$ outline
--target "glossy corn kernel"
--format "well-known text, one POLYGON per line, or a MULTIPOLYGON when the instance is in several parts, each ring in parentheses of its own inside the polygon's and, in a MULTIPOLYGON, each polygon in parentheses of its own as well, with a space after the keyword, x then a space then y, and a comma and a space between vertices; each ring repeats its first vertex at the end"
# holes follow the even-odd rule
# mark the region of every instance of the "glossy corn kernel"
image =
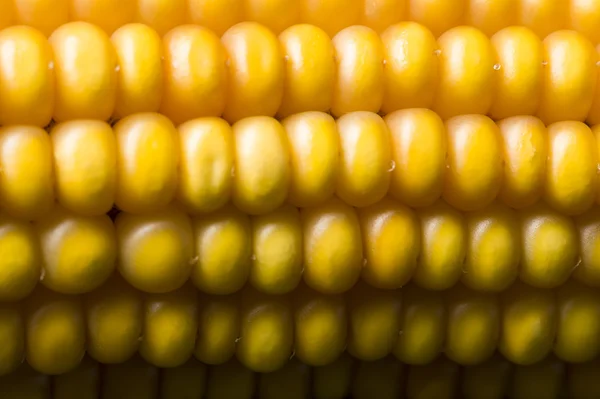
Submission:
POLYGON ((41 283, 54 291, 66 294, 83 294, 97 288, 108 279, 115 269, 115 263, 117 255, 117 243, 114 226, 110 219, 107 215, 93 216, 80 216, 57 207, 50 213, 36 222, 35 229, 41 244, 42 264, 41 283))
POLYGON ((221 40, 227 54, 228 72, 228 81, 227 102, 223 113, 226 120, 234 122, 246 117, 263 115, 274 116, 280 106, 283 94, 283 82, 284 66, 279 43, 275 35, 267 28, 259 24, 251 22, 243 22, 234 26, 224 33, 221 40))
MULTIPOLYGON (((163 38, 163 93, 160 109, 161 113, 167 116, 176 125, 198 117, 211 116, 220 116, 224 112, 227 95, 226 90, 227 86, 226 51, 216 35, 207 28, 191 25, 183 25, 175 28, 167 33, 163 38)), ((231 81, 232 86, 236 81, 231 81)))
POLYGON ((145 213, 163 208, 173 200, 177 185, 177 173, 179 161, 177 130, 169 119, 162 115, 155 113, 140 113, 122 119, 113 127, 116 138, 117 163, 117 174, 115 200, 116 205, 123 211, 135 213, 145 213))
POLYGON ((24 26, 14 26, 0 32, 0 124, 4 125, 17 124, 29 124, 41 127, 46 126, 51 120, 54 110, 56 94, 53 50, 44 36, 38 31, 32 28, 24 26))
POLYGON ((268 296, 248 288, 242 294, 242 300, 240 316, 240 331, 239 342, 236 348, 236 357, 243 365, 253 371, 266 373, 276 371, 288 362, 293 350, 293 318, 289 298, 268 296))
POLYGON ((290 27, 281 33, 278 38, 281 44, 285 62, 285 71, 283 85, 283 98, 277 114, 283 117, 306 111, 320 111, 325 112, 329 110, 332 104, 336 78, 336 68, 334 60, 334 48, 330 39, 324 31, 315 26, 306 24, 298 24, 290 27))
POLYGON ((82 215, 97 216, 106 213, 112 208, 115 198, 117 171, 117 144, 111 126, 104 122, 91 120, 78 120, 56 124, 51 131, 50 138, 52 143, 54 182, 57 200, 65 208, 82 215))
POLYGON ((161 61, 163 55, 161 39, 156 31, 145 25, 132 23, 122 26, 111 35, 111 42, 116 52, 118 65, 116 99, 114 115, 120 118, 139 112, 158 112, 163 94, 163 83, 166 79, 161 61))
POLYGON ((0 177, 0 205, 8 215, 25 220, 33 220, 38 219, 51 210, 54 205, 55 192, 52 159, 52 144, 46 132, 41 128, 30 126, 17 125, 0 128, 0 166, 2 170, 0 177))
POLYGON ((54 62, 53 67, 55 75, 56 93, 53 119, 59 122, 75 119, 96 119, 107 120, 114 111, 117 89, 117 57, 114 49, 107 34, 98 27, 86 22, 71 22, 60 27, 51 34, 49 41, 54 53, 54 62))
POLYGON ((179 210, 170 208, 152 215, 138 215, 123 213, 119 214, 115 222, 115 227, 118 246, 117 260, 118 270, 132 286, 149 293, 165 293, 181 287, 188 279, 192 270, 193 260, 193 236, 191 220, 179 210))

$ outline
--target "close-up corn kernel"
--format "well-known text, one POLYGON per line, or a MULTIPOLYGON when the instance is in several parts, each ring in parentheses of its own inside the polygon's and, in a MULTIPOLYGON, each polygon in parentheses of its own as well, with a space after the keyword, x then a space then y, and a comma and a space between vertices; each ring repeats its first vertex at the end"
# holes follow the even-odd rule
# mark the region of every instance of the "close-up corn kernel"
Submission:
POLYGON ((572 399, 600 398, 600 75, 600 0, 0 0, 0 339, 0 398, 75 399, 400 399, 572 399))

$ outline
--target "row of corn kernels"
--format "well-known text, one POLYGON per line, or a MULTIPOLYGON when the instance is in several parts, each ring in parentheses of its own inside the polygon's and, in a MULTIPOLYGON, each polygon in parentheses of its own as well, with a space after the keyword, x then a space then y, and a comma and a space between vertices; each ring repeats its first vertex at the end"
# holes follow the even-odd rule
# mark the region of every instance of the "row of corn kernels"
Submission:
POLYGON ((483 397, 489 399, 557 399, 561 398, 580 399, 596 398, 600 393, 597 374, 600 369, 600 361, 594 361, 581 364, 566 364, 552 357, 530 366, 513 365, 498 355, 482 365, 462 367, 442 357, 427 366, 404 365, 391 358, 370 362, 359 361, 343 355, 333 364, 323 367, 309 367, 294 360, 276 372, 255 374, 234 360, 221 365, 207 366, 193 360, 178 368, 158 369, 137 358, 119 365, 99 365, 88 358, 72 372, 52 377, 39 374, 25 366, 11 375, 0 378, 0 393, 4 399, 101 399, 179 399, 183 397, 214 399, 279 399, 283 397, 291 399, 372 399, 396 399, 400 397, 411 399, 479 399, 483 397))
POLYGON ((231 123, 248 116, 284 116, 305 111, 331 111, 335 117, 354 111, 389 112, 412 107, 432 108, 444 119, 461 114, 489 114, 495 119, 518 115, 537 115, 546 123, 564 120, 587 120, 593 124, 600 123, 600 92, 597 88, 598 55, 590 41, 576 31, 556 31, 541 41, 533 32, 521 27, 506 28, 489 39, 480 30, 465 26, 452 29, 437 39, 424 26, 411 22, 394 25, 380 35, 365 26, 348 27, 331 39, 319 28, 309 25, 296 25, 281 33, 279 39, 264 26, 250 22, 241 23, 228 30, 221 39, 207 28, 191 25, 177 27, 161 39, 150 27, 138 24, 126 25, 115 32, 111 39, 99 28, 85 22, 75 22, 60 26, 48 40, 33 28, 17 26, 0 31, 0 125, 21 124, 44 126, 53 120, 120 118, 138 112, 161 112, 178 124, 200 116, 222 116, 231 123))
POLYGON ((394 112, 383 118, 372 112, 352 112, 335 120, 328 114, 317 112, 300 113, 279 121, 269 117, 245 118, 231 126, 221 119, 212 117, 199 118, 175 127, 166 117, 153 113, 136 114, 122 119, 113 127, 102 121, 77 120, 53 125, 49 135, 41 128, 17 125, 0 128, 0 208, 10 216, 34 221, 48 213, 56 201, 65 208, 83 215, 100 215, 108 212, 115 203, 120 210, 138 214, 154 212, 175 202, 194 215, 215 211, 230 201, 247 214, 269 213, 287 202, 298 207, 319 206, 335 195, 351 206, 362 207, 373 205, 387 195, 409 206, 417 208, 431 205, 440 198, 461 211, 482 210, 497 198, 510 207, 521 209, 543 200, 556 210, 567 215, 581 215, 600 200, 599 161, 600 125, 590 128, 579 121, 556 122, 547 127, 536 117, 524 116, 507 118, 496 123, 484 115, 465 115, 452 118, 444 123, 434 112, 424 109, 408 109, 394 112))
POLYGON ((380 32, 392 24, 405 20, 415 21, 425 25, 437 36, 449 29, 464 24, 473 26, 490 35, 505 27, 516 25, 528 26, 542 37, 555 30, 566 28, 581 31, 596 43, 600 41, 597 25, 600 21, 600 2, 583 0, 491 0, 487 1, 471 0, 304 0, 292 2, 285 0, 72 0, 1 0, 0 5, 3 12, 0 16, 0 28, 16 24, 31 25, 48 35, 61 25, 70 21, 87 21, 98 25, 109 34, 121 26, 131 22, 141 22, 149 25, 162 34, 177 26, 187 23, 192 23, 206 26, 221 34, 237 23, 244 21, 254 21, 264 24, 277 33, 294 24, 307 23, 317 25, 332 36, 344 28, 354 25, 364 25, 380 32))
POLYGON ((0 260, 0 301, 23 300, 39 282, 54 291, 69 294, 80 294, 92 291, 103 283, 115 269, 133 286, 145 292, 162 293, 173 291, 189 280, 203 292, 222 295, 237 292, 248 283, 267 294, 282 294, 292 292, 301 280, 322 293, 343 293, 360 280, 380 289, 397 289, 412 281, 426 289, 445 290, 461 282, 473 289, 485 292, 502 292, 517 279, 537 287, 556 288, 572 277, 589 286, 600 287, 600 230, 600 208, 596 207, 577 218, 565 216, 542 204, 515 211, 498 202, 478 211, 462 213, 442 202, 414 210, 390 199, 357 210, 336 199, 315 207, 299 209, 288 205, 263 215, 249 216, 230 206, 209 214, 191 218, 179 210, 170 208, 144 215, 120 213, 113 224, 107 215, 81 216, 58 207, 33 224, 4 217, 0 222, 0 249, 4 255, 0 260))
POLYGON ((228 296, 200 295, 189 286, 167 294, 142 294, 115 276, 105 286, 85 296, 71 296, 53 293, 45 289, 36 290, 23 304, 3 304, 0 310, 0 327, 3 343, 0 359, 0 371, 5 374, 17 368, 24 359, 39 372, 53 375, 65 373, 77 367, 86 352, 95 360, 108 364, 122 363, 138 353, 148 362, 158 367, 178 367, 193 357, 206 364, 222 364, 235 357, 248 369, 258 372, 272 372, 280 369, 293 357, 310 366, 324 366, 334 363, 345 351, 362 361, 377 361, 392 355, 407 365, 430 365, 441 353, 460 365, 479 365, 489 360, 497 350, 512 363, 523 365, 535 364, 552 354, 569 363, 586 363, 600 356, 600 293, 572 281, 554 290, 535 288, 518 283, 500 295, 479 293, 461 286, 442 293, 426 291, 411 285, 397 291, 382 291, 360 283, 345 295, 324 295, 301 285, 292 295, 269 296, 248 288, 238 295, 228 296))

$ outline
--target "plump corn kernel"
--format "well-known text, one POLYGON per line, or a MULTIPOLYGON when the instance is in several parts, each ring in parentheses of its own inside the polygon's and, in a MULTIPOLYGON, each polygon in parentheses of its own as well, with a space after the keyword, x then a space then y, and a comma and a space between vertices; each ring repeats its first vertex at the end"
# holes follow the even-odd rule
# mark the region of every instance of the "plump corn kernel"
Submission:
POLYGON ((417 266, 417 260, 420 254, 421 242, 421 229, 420 222, 415 213, 409 208, 392 200, 385 198, 376 204, 358 210, 359 219, 363 241, 364 255, 366 262, 363 268, 361 276, 362 280, 373 286, 383 289, 394 289, 404 287, 412 277, 417 266), (398 237, 403 237, 400 243, 398 237))
POLYGON ((521 365, 531 365, 543 360, 551 352, 556 332, 556 327, 558 319, 556 297, 552 290, 537 288, 521 283, 517 283, 501 294, 502 317, 501 332, 498 347, 500 353, 511 362, 521 365))
POLYGON ((136 23, 123 25, 111 35, 111 42, 116 52, 118 65, 116 100, 114 114, 119 119, 138 112, 155 112, 159 110, 163 92, 164 81, 168 82, 163 71, 161 59, 163 55, 163 47, 160 37, 156 31, 145 25, 136 23))
POLYGON ((231 175, 234 167, 234 147, 233 134, 230 126, 221 118, 207 117, 194 119, 179 126, 179 180, 176 197, 179 203, 191 214, 202 214, 217 210, 227 203, 230 199, 233 182, 231 175))
POLYGON ((240 299, 239 295, 220 295, 216 296, 199 294, 198 323, 198 334, 195 341, 194 357, 206 365, 217 365, 224 364, 234 357, 237 344, 240 332, 240 299))
POLYGON ((573 282, 569 282, 557 289, 557 313, 558 317, 556 335, 554 343, 554 353, 560 359, 570 363, 582 363, 594 360, 600 353, 600 310, 600 297, 595 289, 573 282))
POLYGON ((497 72, 495 78, 495 96, 490 110, 490 114, 494 120, 517 115, 534 115, 538 108, 542 91, 543 74, 544 70, 543 65, 544 59, 542 42, 534 32, 525 27, 512 26, 501 30, 492 36, 490 40, 495 52, 497 72))
POLYGON ((44 374, 55 375, 64 373, 76 368, 85 355, 86 340, 84 307, 79 297, 54 293, 40 285, 35 292, 28 297, 25 305, 26 329, 26 354, 27 362, 37 371, 44 374))
POLYGON ((464 365, 471 365, 481 363, 490 358, 495 350, 499 338, 500 318, 500 311, 497 295, 471 291, 462 286, 457 286, 447 293, 448 324, 446 332, 445 353, 450 359, 464 365))
POLYGON ((398 331, 400 331, 400 321, 401 297, 399 291, 391 290, 380 290, 363 283, 359 283, 347 294, 348 312, 348 352, 355 358, 369 362, 383 359, 390 354, 395 343, 398 338, 398 331))
POLYGON ((42 258, 38 239, 32 224, 3 215, 0 220, 0 301, 9 302, 23 300, 33 291, 40 277, 42 258))
POLYGON ((301 280, 303 268, 302 261, 303 252, 302 229, 300 214, 297 208, 287 205, 268 214, 252 217, 252 243, 253 247, 252 264, 248 281, 258 290, 268 294, 285 294, 294 290, 301 280))
POLYGON ((53 211, 35 223, 35 229, 41 244, 42 264, 42 284, 55 291, 67 294, 82 294, 97 288, 108 279, 115 269, 115 262, 117 254, 117 244, 114 225, 107 215, 91 216, 80 216, 66 210, 56 207, 53 211))
POLYGON ((115 203, 123 211, 134 213, 146 213, 163 208, 173 200, 176 190, 179 159, 178 147, 179 143, 177 131, 171 121, 164 116, 156 113, 138 113, 122 119, 114 126, 114 133, 116 137, 117 173, 115 203))
POLYGON ((439 201, 432 206, 416 210, 421 224, 421 237, 422 249, 413 278, 417 285, 430 290, 444 290, 450 288, 460 279, 467 248, 467 232, 464 216, 443 201, 439 201))
POLYGON ((340 165, 338 171, 336 190, 336 195, 345 202, 356 207, 362 207, 371 205, 382 199, 389 189, 392 166, 391 152, 389 147, 390 133, 387 126, 381 117, 376 114, 365 111, 348 113, 338 119, 336 123, 339 136, 340 150, 340 165))
POLYGON ((252 225, 249 217, 233 207, 227 207, 202 217, 195 218, 193 222, 194 246, 197 252, 197 259, 193 259, 191 278, 195 285, 203 291, 212 294, 231 294, 241 289, 245 284, 250 274, 252 267, 252 225))
POLYGON ((452 118, 446 121, 448 154, 446 159, 447 165, 444 184, 443 195, 444 200, 458 209, 465 211, 472 211, 480 209, 491 203, 500 191, 502 180, 502 154, 500 132, 496 124, 486 116, 480 115, 465 115, 452 118))
POLYGON ((228 78, 227 102, 223 113, 225 119, 234 123, 242 118, 261 115, 274 116, 281 105, 283 91, 284 61, 281 48, 276 36, 268 29, 262 25, 252 22, 243 22, 234 26, 225 32, 221 39, 227 54, 228 78))
POLYGON ((55 88, 54 57, 51 47, 44 36, 38 31, 30 27, 24 26, 14 26, 0 31, 0 125, 27 124, 42 127, 47 126, 51 119, 54 109, 56 92, 55 88))
POLYGON ((303 226, 304 248, 304 281, 312 288, 328 294, 340 293, 348 290, 358 281, 363 265, 363 250, 361 240, 359 221, 355 209, 335 198, 318 207, 304 208, 301 212, 303 226))
POLYGON ((392 351, 393 355, 403 363, 411 365, 424 365, 432 363, 442 351, 445 338, 445 329, 447 322, 447 311, 442 294, 435 291, 426 291, 412 284, 405 287, 402 291, 402 298, 400 318, 400 333, 392 351))
POLYGON ((493 102, 495 85, 495 77, 499 73, 494 69, 495 58, 494 50, 489 40, 481 31, 469 26, 460 26, 447 31, 438 40, 439 52, 439 81, 434 101, 433 108, 444 120, 461 114, 488 114, 493 102))
POLYGON ((325 366, 332 364, 341 356, 345 349, 348 331, 347 329, 348 321, 347 308, 345 298, 340 294, 328 295, 313 290, 303 283, 293 292, 294 318, 294 346, 295 356, 304 363, 314 367, 325 366))
POLYGON ((408 109, 394 112, 387 115, 384 119, 390 131, 390 143, 393 166, 390 183, 389 194, 396 199, 412 207, 422 207, 431 205, 442 195, 444 176, 446 168, 447 144, 444 124, 437 114, 427 109, 408 109))
MULTIPOLYGON (((183 25, 175 28, 167 33, 163 38, 163 93, 160 111, 169 118, 177 125, 197 117, 212 116, 221 116, 224 111, 227 99, 235 100, 227 96, 227 70, 226 65, 227 53, 218 36, 208 29, 204 27, 192 25, 183 25)), ((253 53, 259 49, 251 49, 253 53)), ((250 74, 255 73, 253 69, 250 74)))
POLYGON ((544 64, 540 104, 537 114, 547 124, 567 120, 583 121, 587 117, 593 102, 598 70, 596 64, 598 60, 597 54, 591 42, 581 34, 573 31, 561 30, 549 34, 543 41, 544 51, 543 49, 544 64))
POLYGON ((599 182, 598 173, 598 156, 595 138, 589 127, 580 122, 572 121, 570 122, 558 122, 548 126, 548 150, 544 196, 544 200, 555 209, 567 215, 581 214, 592 206, 596 199, 599 182))
POLYGON ((135 354, 139 347, 140 338, 143 334, 143 295, 123 280, 123 278, 116 272, 105 284, 85 296, 85 309, 87 329, 87 353, 97 361, 106 364, 117 364, 125 362, 135 354))
POLYGON ((119 272, 132 286, 143 291, 151 293, 165 293, 181 287, 189 278, 192 270, 194 248, 192 224, 189 218, 179 210, 172 208, 168 208, 151 215, 139 215, 124 213, 120 213, 115 220, 115 225, 118 248, 117 263, 119 272))
POLYGON ((286 198, 290 183, 290 155, 285 130, 279 122, 272 118, 263 116, 243 119, 233 125, 234 149, 234 161, 232 201, 238 208, 247 213, 256 215, 266 213, 275 209, 283 204, 286 198))
POLYGON ((526 283, 540 288, 554 288, 564 283, 579 263, 579 248, 577 242, 577 232, 574 220, 553 210, 541 203, 520 211, 521 225, 521 248, 520 279, 526 283))
POLYGON ((117 89, 117 56, 108 36, 98 27, 86 22, 70 22, 60 27, 51 34, 49 41, 54 53, 55 91, 55 103, 53 119, 58 122, 74 119, 93 119, 108 120, 114 111, 117 89))
POLYGON ((175 367, 183 365, 193 354, 198 327, 198 303, 195 289, 188 284, 176 290, 168 293, 152 294, 146 294, 144 301, 144 313, 143 338, 140 344, 139 353, 147 362, 160 367, 175 367))
POLYGON ((284 67, 283 95, 281 105, 278 111, 278 115, 285 117, 298 113, 309 111, 316 111, 327 112, 331 107, 336 79, 336 69, 334 57, 334 48, 329 37, 323 30, 313 25, 299 24, 290 27, 282 32, 278 38, 280 42, 285 62, 284 67))
POLYGON ((21 219, 30 220, 38 219, 49 212, 54 205, 55 192, 52 159, 52 144, 46 132, 38 127, 17 125, 0 128, 0 167, 2 171, 0 178, 0 205, 7 214, 21 219))
POLYGON ((467 230, 467 249, 461 281, 467 286, 478 291, 501 292, 508 288, 518 276, 518 267, 521 255, 520 229, 517 212, 504 205, 495 203, 483 210, 465 213, 465 218, 467 230))
POLYGON ((291 174, 288 201, 295 206, 302 207, 314 206, 324 202, 333 196, 339 171, 340 162, 339 157, 340 145, 336 122, 330 115, 319 112, 305 112, 285 118, 282 123, 287 135, 290 154, 290 162, 291 174))
POLYGON ((293 316, 289 298, 285 296, 268 296, 250 288, 242 292, 242 296, 240 328, 240 339, 236 347, 236 356, 243 365, 253 371, 266 373, 278 370, 289 360, 293 350, 293 316))
POLYGON ((380 35, 384 48, 384 95, 381 109, 385 114, 396 110, 408 108, 431 107, 433 102, 439 79, 439 58, 436 53, 438 45, 432 33, 424 26, 414 22, 402 22, 391 26, 380 35))
POLYGON ((384 92, 384 47, 379 36, 372 29, 362 26, 351 26, 339 32, 332 40, 336 66, 336 82, 334 88, 331 110, 332 114, 338 117, 350 112, 359 111, 367 111, 376 112, 381 108, 384 92))
POLYGON ((115 200, 117 169, 117 145, 113 131, 108 123, 92 120, 77 120, 55 124, 50 133, 53 156, 54 185, 58 202, 65 208, 82 215, 95 216, 107 213, 113 205, 115 200))
POLYGON ((531 116, 519 116, 503 119, 497 123, 499 128, 503 155, 503 170, 502 186, 499 196, 506 205, 519 209, 529 206, 537 202, 543 194, 544 184, 546 177, 548 146, 548 134, 546 128, 540 120, 531 116))

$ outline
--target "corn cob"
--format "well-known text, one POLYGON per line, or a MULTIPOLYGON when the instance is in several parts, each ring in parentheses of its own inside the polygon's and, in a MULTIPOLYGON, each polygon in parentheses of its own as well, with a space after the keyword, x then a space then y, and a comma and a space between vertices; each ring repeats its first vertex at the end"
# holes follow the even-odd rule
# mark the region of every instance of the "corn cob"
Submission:
POLYGON ((600 313, 598 245, 600 82, 597 75, 599 1, 359 0, 224 0, 59 0, 0 0, 0 45, 0 190, 0 336, 6 343, 0 351, 0 397, 104 397, 359 398, 596 397, 598 389, 594 376, 600 351, 600 313))

